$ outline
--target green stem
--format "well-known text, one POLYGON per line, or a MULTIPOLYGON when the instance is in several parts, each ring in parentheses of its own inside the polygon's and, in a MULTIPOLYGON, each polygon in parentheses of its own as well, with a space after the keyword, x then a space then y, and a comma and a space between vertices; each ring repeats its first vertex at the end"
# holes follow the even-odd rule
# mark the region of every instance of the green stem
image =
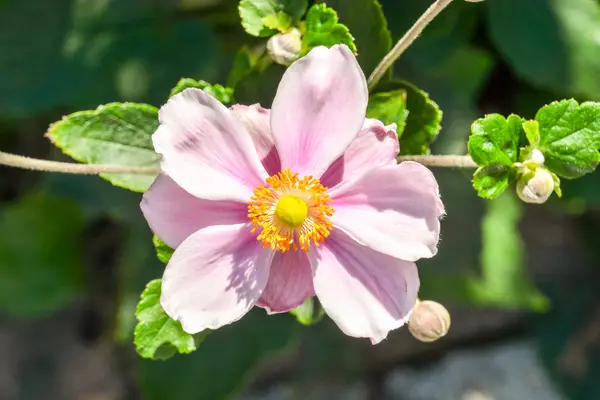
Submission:
POLYGON ((428 24, 454 0, 436 0, 415 23, 386 55, 368 78, 368 86, 369 90, 373 89, 386 72, 400 56, 417 38, 428 24))
POLYGON ((426 166, 435 167, 464 168, 477 168, 477 164, 473 161, 469 155, 430 155, 414 156, 408 155, 406 156, 401 156, 397 157, 398 162, 407 161, 414 161, 426 166))
MULTIPOLYGON (((13 167, 30 170, 61 173, 91 175, 107 173, 148 175, 156 175, 161 172, 159 168, 149 167, 135 167, 118 165, 102 164, 83 164, 51 161, 26 157, 12 154, 0 151, 0 165, 13 167)), ((425 156, 400 156, 396 159, 400 162, 405 161, 414 161, 424 165, 433 167, 476 168, 477 166, 468 155, 427 155, 425 156)))
POLYGON ((30 170, 74 174, 92 175, 106 173, 133 174, 140 174, 155 175, 159 173, 161 169, 149 167, 134 167, 118 165, 96 164, 84 164, 60 162, 38 159, 2 152, 0 150, 0 165, 2 165, 30 170))

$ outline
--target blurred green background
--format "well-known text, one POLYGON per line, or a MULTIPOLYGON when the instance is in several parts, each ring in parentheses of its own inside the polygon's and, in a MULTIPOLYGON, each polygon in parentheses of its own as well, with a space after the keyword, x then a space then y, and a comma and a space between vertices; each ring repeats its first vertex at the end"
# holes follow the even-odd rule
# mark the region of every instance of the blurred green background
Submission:
MULTIPOLYGON (((138 208, 140 195, 120 189, 97 177, 54 175, 0 167, 0 399, 335 399, 456 399, 443 391, 443 380, 469 380, 467 368, 460 379, 442 366, 449 355, 466 351, 483 352, 506 343, 526 343, 543 369, 546 387, 562 399, 600 399, 600 246, 600 177, 597 173, 563 184, 564 197, 541 206, 525 206, 509 194, 491 202, 479 199, 471 186, 471 170, 435 170, 447 208, 438 257, 421 262, 422 297, 445 303, 454 317, 450 335, 429 346, 417 342, 403 329, 378 346, 347 338, 327 319, 312 327, 301 326, 289 314, 267 318, 257 309, 239 323, 212 334, 195 353, 162 361, 141 360, 132 346, 135 307, 146 282, 161 276, 163 266, 156 258, 149 230, 138 208), (391 375, 406 371, 430 371, 429 380, 441 382, 435 396, 389 390, 391 375)), ((239 47, 265 43, 243 32, 235 0, 0 0, 0 150, 41 158, 68 161, 44 136, 49 124, 72 112, 115 101, 136 101, 161 106, 180 77, 188 77, 225 85, 239 47)), ((444 111, 443 128, 432 148, 433 154, 465 154, 470 123, 487 113, 517 114, 530 119, 542 105, 557 99, 600 100, 600 0, 487 0, 481 4, 455 0, 395 65, 394 75, 425 89, 444 111)), ((386 50, 374 37, 384 23, 371 0, 327 0, 354 35, 362 67, 369 73, 386 50)), ((245 77, 235 89, 238 102, 269 105, 283 68, 275 66, 245 77)), ((397 40, 429 5, 430 0, 380 0, 393 40, 397 40)), ((528 377, 501 378, 491 371, 493 378, 515 387, 528 377)), ((506 394, 496 400, 521 400, 506 394)), ((526 363, 516 355, 514 365, 526 363)))

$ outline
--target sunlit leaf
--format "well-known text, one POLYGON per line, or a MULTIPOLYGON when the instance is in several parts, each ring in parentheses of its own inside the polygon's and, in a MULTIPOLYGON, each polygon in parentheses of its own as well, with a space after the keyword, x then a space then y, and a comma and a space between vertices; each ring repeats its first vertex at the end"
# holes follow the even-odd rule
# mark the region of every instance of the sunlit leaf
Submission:
MULTIPOLYGON (((151 105, 132 103, 113 103, 98 107, 96 110, 76 112, 51 125, 47 134, 50 140, 65 153, 80 162, 92 164, 108 164, 139 167, 159 167, 160 156, 154 152, 151 137, 158 126, 158 116, 157 109, 151 105)), ((117 186, 135 191, 144 192, 155 179, 155 175, 137 174, 123 174, 105 173, 100 176, 117 186)))
POLYGON ((308 0, 241 0, 239 6, 239 13, 242 21, 242 25, 248 34, 255 36, 270 36, 277 33, 277 30, 284 30, 290 27, 299 20, 306 10, 308 4, 308 0))
POLYGON ((536 116, 536 120, 539 124, 540 138, 540 149, 545 156, 546 164, 552 171, 565 178, 576 178, 594 171, 600 160, 600 108, 600 103, 588 102, 579 105, 574 99, 554 102, 540 109, 536 116))
POLYGON ((323 4, 318 4, 311 7, 307 13, 306 20, 305 31, 303 37, 303 53, 306 54, 313 48, 319 46, 331 47, 337 44, 344 44, 350 48, 353 52, 356 52, 356 47, 354 43, 354 39, 350 32, 346 26, 338 22, 338 17, 336 11, 323 4))
POLYGON ((204 339, 208 332, 202 334, 195 337, 183 331, 180 322, 171 319, 165 312, 160 305, 161 286, 161 280, 156 279, 148 283, 146 288, 142 293, 140 302, 138 304, 136 314, 138 321, 134 335, 134 341, 137 350, 140 355, 145 358, 160 359, 166 359, 178 353, 186 354, 195 351, 197 347, 204 339))

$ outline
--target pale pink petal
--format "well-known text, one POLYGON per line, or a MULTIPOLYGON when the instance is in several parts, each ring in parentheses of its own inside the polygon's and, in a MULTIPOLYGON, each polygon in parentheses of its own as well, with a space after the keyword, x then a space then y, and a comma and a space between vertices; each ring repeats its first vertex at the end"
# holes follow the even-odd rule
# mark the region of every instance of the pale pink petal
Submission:
POLYGON ((332 188, 339 183, 365 171, 372 168, 385 165, 396 165, 396 157, 399 152, 399 143, 395 124, 386 126, 380 121, 376 119, 366 119, 362 129, 343 155, 334 162, 323 175, 320 180, 322 184, 326 187, 332 188))
POLYGON ((421 258, 429 258, 436 254, 440 230, 440 219, 443 208, 439 195, 438 185, 431 171, 420 164, 413 162, 403 162, 397 165, 375 168, 349 181, 343 182, 330 191, 331 203, 335 210, 331 220, 335 229, 342 229, 357 241, 378 251, 408 261, 415 261, 421 258))
POLYGON ((231 107, 232 114, 244 124, 251 137, 259 157, 265 169, 269 175, 273 175, 279 172, 281 168, 280 160, 272 138, 270 124, 270 110, 262 107, 258 104, 247 106, 238 104, 231 107))
POLYGON ((319 178, 327 169, 348 147, 363 125, 368 98, 366 80, 352 52, 344 45, 337 45, 329 49, 322 47, 313 48, 307 55, 294 63, 286 70, 280 83, 273 104, 271 114, 271 127, 274 141, 280 157, 282 168, 287 168, 302 175, 310 175, 319 178))
POLYGON ((322 246, 311 250, 308 254, 313 271, 316 294, 328 316, 335 322, 344 333, 352 337, 369 338, 375 344, 386 338, 389 331, 396 329, 405 324, 416 301, 419 287, 418 271, 415 264, 382 254, 358 243, 341 231, 334 230, 322 246))
POLYGON ((314 289, 312 281, 312 271, 306 253, 302 251, 289 251, 284 253, 278 252, 274 257, 270 270, 269 280, 261 298, 258 301, 257 305, 266 309, 268 313, 273 313, 286 312, 291 310, 302 304, 306 298, 314 296, 314 289))
POLYGON ((153 136, 154 149, 162 155, 162 169, 179 185, 191 194, 197 197, 210 200, 236 200, 245 202, 250 198, 256 186, 263 184, 267 175, 257 155, 252 141, 243 124, 235 118, 229 110, 213 97, 198 89, 189 88, 172 97, 159 111, 160 126, 153 136))
POLYGON ((148 190, 144 193, 141 204, 142 211, 152 231, 168 245, 173 248, 177 247, 189 236, 200 229, 213 225, 227 225, 243 223, 247 221, 247 205, 243 203, 234 201, 225 201, 204 200, 193 196, 184 190, 165 174, 160 174, 148 190))
POLYGON ((250 233, 250 223, 224 226, 212 226, 202 229, 188 237, 176 250, 169 262, 163 276, 162 285, 161 305, 170 317, 181 322, 183 329, 189 333, 196 333, 208 329, 215 329, 238 320, 253 307, 262 294, 267 283, 273 252, 262 248, 262 243, 256 240, 255 235, 250 233))

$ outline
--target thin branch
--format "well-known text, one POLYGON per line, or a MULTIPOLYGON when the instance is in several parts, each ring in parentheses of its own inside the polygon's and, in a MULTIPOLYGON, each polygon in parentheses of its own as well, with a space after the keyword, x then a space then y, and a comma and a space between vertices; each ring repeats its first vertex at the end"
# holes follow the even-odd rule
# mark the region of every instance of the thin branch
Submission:
POLYGON ((454 0, 436 0, 415 23, 396 44, 391 50, 381 61, 369 77, 368 80, 368 85, 369 91, 373 89, 386 72, 400 56, 417 38, 428 24, 454 0))
MULTIPOLYGON (((0 150, 0 165, 13 167, 30 170, 74 174, 92 175, 106 173, 156 175, 161 172, 159 168, 149 167, 134 167, 118 165, 104 164, 84 164, 60 162, 38 159, 2 152, 0 150)), ((463 168, 476 168, 477 166, 469 155, 427 155, 425 156, 401 156, 397 157, 397 161, 414 161, 427 166, 438 167, 463 168)))
POLYGON ((414 161, 422 164, 426 166, 435 167, 465 168, 477 168, 477 164, 473 161, 469 155, 425 155, 421 156, 401 156, 397 157, 398 162, 405 161, 414 161))
POLYGON ((62 173, 92 175, 106 173, 133 174, 138 174, 155 175, 159 173, 160 169, 152 167, 133 167, 118 165, 96 164, 84 164, 60 162, 30 158, 23 156, 6 153, 0 151, 0 165, 2 165, 24 169, 31 170, 62 173))

